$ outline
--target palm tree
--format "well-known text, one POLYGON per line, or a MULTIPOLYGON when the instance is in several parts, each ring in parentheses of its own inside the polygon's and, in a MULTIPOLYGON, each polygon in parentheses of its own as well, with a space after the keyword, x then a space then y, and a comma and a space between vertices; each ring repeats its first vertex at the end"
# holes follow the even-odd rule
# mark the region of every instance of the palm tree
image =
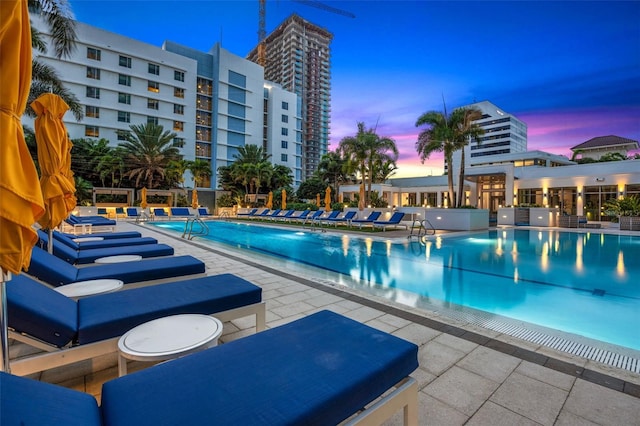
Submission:
POLYGON ((330 151, 322 157, 318 166, 317 175, 324 181, 331 185, 335 194, 339 194, 339 189, 341 184, 347 181, 348 177, 346 163, 348 162, 342 157, 338 151, 330 151))
POLYGON ((209 162, 205 160, 199 159, 190 162, 188 168, 191 172, 193 177, 195 187, 202 186, 205 180, 210 178, 212 174, 211 166, 209 162))
POLYGON ((143 180, 147 188, 159 187, 164 178, 170 162, 181 158, 178 148, 173 146, 173 140, 176 136, 174 132, 165 131, 163 126, 150 123, 141 125, 130 125, 132 132, 127 134, 127 141, 120 144, 126 154, 126 163, 128 170, 124 175, 136 181, 136 187, 140 187, 143 180))
POLYGON ((167 180, 171 180, 171 184, 177 184, 182 190, 184 187, 184 175, 189 168, 191 162, 183 159, 173 160, 169 162, 167 167, 166 174, 167 180))
POLYGON ((124 174, 124 154, 122 148, 119 147, 115 148, 111 148, 108 153, 98 158, 98 163, 96 167, 96 170, 99 174, 103 188, 107 186, 105 182, 107 177, 109 177, 111 181, 110 183, 111 187, 118 186, 120 188, 121 178, 124 174))
POLYGON ((346 137, 341 140, 338 148, 341 152, 358 171, 363 181, 368 180, 368 186, 366 194, 367 203, 370 198, 375 166, 376 161, 383 161, 390 160, 396 162, 398 155, 398 150, 394 140, 387 137, 381 137, 376 134, 374 129, 365 129, 365 123, 358 123, 358 131, 355 137, 346 137))
POLYGON ((279 188, 285 188, 290 189, 293 183, 293 178, 291 170, 289 167, 280 164, 273 166, 273 170, 268 188, 268 190, 273 190, 279 188))
POLYGON ((78 175, 89 182, 94 186, 104 186, 99 171, 99 163, 102 158, 112 156, 113 148, 109 146, 109 140, 103 138, 98 140, 81 138, 72 140, 73 146, 71 153, 72 157, 72 169, 78 175))
POLYGON ((482 116, 482 112, 476 108, 458 108, 452 112, 451 120, 455 127, 455 132, 456 148, 461 151, 461 155, 458 190, 457 207, 462 207, 464 203, 464 189, 465 167, 465 148, 472 140, 479 144, 481 142, 479 138, 484 134, 484 129, 476 123, 482 116))
MULTIPOLYGON (((52 47, 56 58, 68 57, 74 50, 77 37, 72 12, 66 0, 28 0, 30 13, 40 15, 50 30, 52 47)), ((29 104, 44 93, 53 93, 58 95, 66 102, 76 119, 80 121, 83 116, 82 107, 76 96, 63 86, 59 76, 53 67, 40 61, 36 56, 32 60, 32 81, 25 114, 32 117, 37 116, 29 104)), ((32 48, 44 54, 47 50, 47 46, 41 34, 32 25, 32 48)))
POLYGON ((443 152, 445 161, 449 166, 448 174, 449 200, 454 200, 454 194, 453 176, 450 169, 452 164, 453 152, 457 149, 455 143, 455 131, 451 121, 451 117, 447 116, 446 107, 444 112, 434 111, 430 111, 423 114, 416 120, 416 127, 427 125, 430 127, 420 132, 415 146, 422 163, 433 154, 443 152))

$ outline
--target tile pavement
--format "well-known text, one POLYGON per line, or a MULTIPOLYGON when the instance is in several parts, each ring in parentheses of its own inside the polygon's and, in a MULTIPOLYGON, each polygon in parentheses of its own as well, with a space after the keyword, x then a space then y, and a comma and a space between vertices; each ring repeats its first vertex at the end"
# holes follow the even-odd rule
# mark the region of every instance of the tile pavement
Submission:
MULTIPOLYGON (((434 320, 395 306, 318 283, 298 272, 291 273, 265 263, 258 263, 252 258, 226 253, 222 249, 189 242, 160 232, 150 227, 121 222, 117 230, 138 230, 174 247, 177 254, 192 254, 207 263, 207 274, 234 273, 262 287, 267 307, 267 326, 275 327, 322 309, 328 309, 418 344, 420 366, 413 374, 419 384, 419 422, 424 425, 640 425, 640 375, 596 365, 592 362, 541 348, 533 348, 525 343, 476 329, 466 330, 455 324, 444 323, 441 318, 434 320)), ((117 375, 116 357, 109 355, 68 367, 51 370, 32 377, 91 393, 99 399, 101 384, 117 375)), ((247 318, 224 324, 223 343, 255 333, 254 319, 247 318)), ((384 424, 389 425, 402 424, 400 415, 395 415, 384 424)), ((130 363, 130 371, 148 366, 140 363, 130 363)), ((17 354, 22 348, 14 344, 12 351, 17 354)))

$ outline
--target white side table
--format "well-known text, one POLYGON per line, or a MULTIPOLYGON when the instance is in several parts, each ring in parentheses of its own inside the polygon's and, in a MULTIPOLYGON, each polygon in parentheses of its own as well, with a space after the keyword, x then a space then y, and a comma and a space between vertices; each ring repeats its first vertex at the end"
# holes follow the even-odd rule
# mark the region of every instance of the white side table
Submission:
POLYGON ((104 239, 104 237, 77 237, 79 238, 75 238, 71 241, 73 241, 77 243, 87 242, 94 241, 103 241, 104 239))
POLYGON ((127 374, 126 360, 128 359, 148 362, 169 360, 211 347, 216 346, 223 329, 222 323, 217 319, 208 315, 192 314, 180 314, 161 318, 144 323, 130 330, 119 339, 118 344, 119 355, 118 359, 119 377, 127 374))
POLYGON ((76 299, 82 297, 106 293, 119 290, 123 287, 123 281, 115 279, 97 279, 95 280, 90 280, 77 282, 57 287, 54 290, 68 297, 76 299))
POLYGON ((142 256, 138 255, 118 255, 114 256, 109 256, 96 259, 94 262, 100 264, 107 264, 127 262, 134 261, 138 261, 142 260, 142 256))

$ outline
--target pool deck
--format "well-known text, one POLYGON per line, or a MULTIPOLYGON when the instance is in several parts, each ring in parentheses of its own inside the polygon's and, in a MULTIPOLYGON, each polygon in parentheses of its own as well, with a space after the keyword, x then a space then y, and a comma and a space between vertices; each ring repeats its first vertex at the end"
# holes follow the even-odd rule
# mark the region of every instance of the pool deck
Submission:
MULTIPOLYGON (((298 272, 287 271, 223 249, 185 240, 148 226, 119 221, 117 231, 137 230, 175 248, 175 255, 190 254, 204 261, 207 266, 207 275, 233 273, 262 287, 267 307, 267 327, 274 327, 305 316, 322 309, 328 309, 413 342, 419 346, 419 367, 413 374, 419 385, 419 420, 421 425, 640 425, 640 374, 615 368, 477 327, 472 327, 343 288, 319 282, 298 272)), ((102 383, 117 376, 117 361, 114 354, 66 367, 50 370, 32 377, 87 392, 99 399, 102 383)), ((224 324, 223 343, 255 333, 254 319, 245 318, 224 324)), ((408 231, 389 231, 374 235, 389 238, 406 238, 408 231)), ((402 425, 401 417, 397 414, 384 425, 402 425)), ((129 363, 129 372, 144 367, 138 363, 129 363)), ((20 352, 19 343, 12 346, 13 353, 20 352)))

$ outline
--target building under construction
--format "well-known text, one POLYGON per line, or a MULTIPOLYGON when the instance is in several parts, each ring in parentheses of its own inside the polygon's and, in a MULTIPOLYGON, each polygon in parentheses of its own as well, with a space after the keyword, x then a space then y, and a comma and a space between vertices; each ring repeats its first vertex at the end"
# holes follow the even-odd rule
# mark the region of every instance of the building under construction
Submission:
POLYGON ((302 158, 303 179, 307 179, 317 170, 320 159, 328 150, 330 114, 331 69, 330 44, 334 36, 328 31, 305 20, 294 13, 277 27, 272 33, 265 37, 262 46, 264 57, 260 57, 260 44, 253 49, 246 58, 253 62, 264 63, 264 79, 280 84, 284 89, 296 93, 301 98, 302 158))

